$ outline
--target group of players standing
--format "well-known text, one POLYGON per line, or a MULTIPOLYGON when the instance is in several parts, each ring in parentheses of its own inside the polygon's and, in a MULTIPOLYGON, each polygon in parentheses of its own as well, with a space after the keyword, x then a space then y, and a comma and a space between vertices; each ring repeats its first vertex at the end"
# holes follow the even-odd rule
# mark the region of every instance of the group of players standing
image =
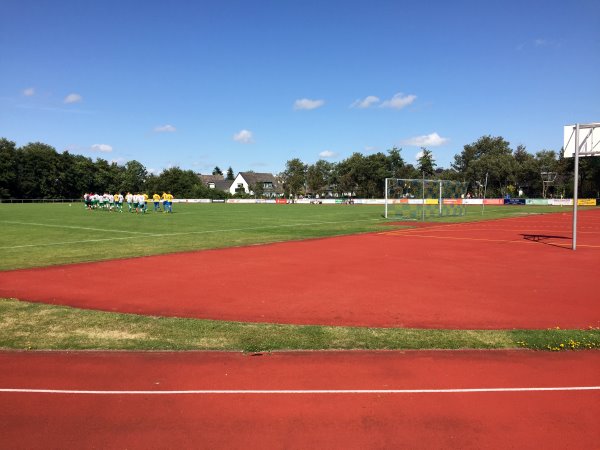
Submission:
MULTIPOLYGON (((119 212, 123 212, 123 202, 126 202, 129 212, 134 213, 140 213, 144 214, 147 212, 149 199, 148 195, 144 193, 140 194, 131 194, 129 191, 124 197, 122 193, 111 194, 107 193, 102 194, 92 193, 85 193, 83 197, 85 208, 89 210, 103 210, 119 212)), ((152 201, 154 205, 154 212, 161 212, 161 201, 163 208, 163 212, 172 213, 172 205, 173 195, 169 192, 163 192, 162 196, 156 193, 152 195, 152 201)))

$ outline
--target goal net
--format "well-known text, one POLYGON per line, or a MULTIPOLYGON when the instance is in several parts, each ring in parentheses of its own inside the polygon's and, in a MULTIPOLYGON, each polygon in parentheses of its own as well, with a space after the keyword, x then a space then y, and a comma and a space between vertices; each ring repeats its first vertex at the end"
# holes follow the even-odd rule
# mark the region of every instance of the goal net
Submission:
POLYGON ((403 220, 423 220, 446 216, 462 216, 466 214, 465 197, 467 189, 467 182, 443 180, 409 179, 387 178, 385 182, 385 217, 403 220))

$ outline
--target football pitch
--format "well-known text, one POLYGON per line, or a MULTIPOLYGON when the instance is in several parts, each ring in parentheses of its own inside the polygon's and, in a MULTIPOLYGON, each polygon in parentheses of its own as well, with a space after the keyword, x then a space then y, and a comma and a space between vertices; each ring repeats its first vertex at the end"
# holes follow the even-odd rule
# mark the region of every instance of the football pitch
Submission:
POLYGON ((241 246, 376 231, 385 221, 381 216, 382 207, 373 206, 355 207, 302 205, 238 204, 174 204, 174 213, 153 212, 152 203, 145 214, 128 213, 126 206, 123 213, 100 210, 85 210, 82 204, 2 204, 0 208, 0 270, 161 254, 175 252, 241 246))
MULTIPOLYGON (((167 294, 163 302, 153 304, 172 307, 183 299, 178 294, 183 286, 169 281, 173 274, 185 271, 193 253, 181 252, 238 247, 233 254, 267 259, 264 261, 232 260, 221 277, 198 283, 198 295, 209 295, 196 303, 203 307, 228 290, 233 293, 265 288, 265 299, 273 302, 264 313, 278 310, 279 305, 304 311, 305 305, 284 301, 294 292, 292 285, 317 288, 329 266, 343 266, 346 281, 314 298, 315 305, 333 305, 337 301, 349 297, 346 287, 368 285, 365 300, 380 298, 363 311, 375 310, 384 297, 378 297, 381 285, 368 284, 367 271, 376 277, 385 268, 361 259, 360 251, 374 252, 370 244, 359 251, 351 235, 364 235, 371 242, 368 232, 381 235, 375 240, 392 244, 399 262, 411 241, 413 256, 406 256, 405 267, 415 271, 429 253, 453 242, 469 257, 486 260, 482 244, 498 249, 519 248, 522 256, 540 250, 563 259, 569 250, 520 239, 501 241, 502 234, 490 219, 514 218, 555 211, 559 215, 529 217, 544 228, 559 218, 568 222, 570 209, 557 207, 486 206, 484 215, 480 207, 470 207, 465 217, 443 217, 435 221, 456 223, 482 221, 482 226, 492 229, 462 233, 458 239, 441 235, 461 228, 430 226, 427 237, 418 233, 404 234, 418 224, 383 219, 383 206, 367 205, 174 204, 174 213, 152 212, 152 204, 146 214, 88 211, 80 204, 0 204, 0 270, 6 279, 25 276, 25 284, 46 289, 50 298, 69 288, 76 266, 66 266, 29 274, 10 270, 174 253, 171 266, 154 266, 152 261, 139 261, 144 267, 133 279, 128 271, 96 265, 89 274, 95 297, 106 299, 99 309, 51 305, 44 301, 31 303, 8 298, 0 299, 0 349, 290 350, 290 349, 455 349, 455 348, 530 348, 551 350, 597 348, 600 345, 600 331, 594 326, 585 329, 425 329, 390 326, 326 326, 262 320, 175 318, 141 313, 113 313, 133 301, 151 303, 158 290, 167 294), (248 252, 255 245, 345 236, 342 240, 314 242, 298 262, 286 249, 274 254, 270 249, 248 252), (282 264, 297 268, 283 290, 277 291, 271 271, 282 264), (107 292, 122 292, 132 284, 136 287, 128 299, 118 299, 107 292), (34 277, 56 276, 52 283, 59 283, 55 292, 34 277), (261 266, 261 271, 248 275, 249 266, 261 266), (348 245, 343 254, 335 246, 348 245), (249 279, 244 287, 238 280, 249 279)), ((206 268, 221 264, 218 252, 200 256, 206 268)), ((427 288, 407 299, 404 291, 393 291, 409 303, 435 288, 427 288)), ((469 264, 469 259, 455 256, 452 250, 446 251, 453 264, 469 264)), ((410 281, 387 278, 392 291, 410 281)), ((340 314, 352 313, 357 304, 340 305, 340 314)), ((220 307, 235 314, 239 311, 223 301, 220 307)), ((73 297, 88 295, 74 287, 73 297)), ((456 284, 442 289, 449 294, 456 290, 456 284)), ((255 299, 251 311, 265 301, 255 299)), ((388 261, 380 250, 376 260, 388 261)), ((181 283, 196 289, 181 275, 181 283)), ((509 305, 497 304, 503 314, 509 305)), ((449 302, 457 300, 456 295, 447 298, 449 302)), ((435 257, 428 263, 436 267, 435 257)), ((588 258, 596 254, 588 250, 588 258)))
MULTIPOLYGON (((128 213, 126 206, 122 213, 99 210, 86 210, 81 203, 33 204, 5 204, 0 204, 0 270, 6 270, 179 252, 251 245, 380 231, 394 225, 394 219, 384 219, 382 205, 310 205, 302 204, 284 205, 262 204, 175 204, 173 214, 154 212, 151 203, 146 214, 128 213)), ((445 222, 471 221, 561 211, 559 207, 526 206, 487 206, 483 215, 481 207, 471 206, 463 217, 444 217, 434 220, 445 222)))

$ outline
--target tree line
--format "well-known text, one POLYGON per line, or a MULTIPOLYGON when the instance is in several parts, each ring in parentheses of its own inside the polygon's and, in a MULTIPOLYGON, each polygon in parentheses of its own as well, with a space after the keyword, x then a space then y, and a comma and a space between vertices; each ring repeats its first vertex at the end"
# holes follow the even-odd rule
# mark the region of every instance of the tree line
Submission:
MULTIPOLYGON (((122 165, 99 158, 94 161, 89 157, 73 154, 67 151, 60 153, 49 145, 37 142, 17 148, 15 143, 4 138, 0 138, 0 198, 43 199, 79 198, 86 192, 104 193, 127 192, 137 193, 146 192, 170 192, 178 198, 226 198, 227 194, 221 191, 208 188, 193 171, 175 167, 167 169, 157 175, 150 173, 143 164, 135 160, 129 161, 122 165)), ((230 166, 226 176, 233 180, 233 171, 230 166)))
MULTIPOLYGON (((284 171, 278 175, 287 196, 336 194, 340 196, 348 193, 365 198, 379 198, 383 196, 385 178, 430 178, 466 181, 472 194, 480 197, 487 176, 487 196, 494 197, 507 195, 516 196, 521 190, 526 197, 559 196, 573 196, 573 159, 551 150, 543 150, 531 155, 523 145, 512 150, 509 143, 501 137, 484 136, 472 143, 464 146, 462 152, 456 155, 449 168, 438 167, 430 150, 423 147, 416 165, 406 163, 398 148, 366 155, 357 152, 337 163, 321 160, 309 165, 296 158, 287 161, 284 171), (555 174, 555 180, 544 193, 542 173, 555 174)), ((170 192, 178 198, 227 198, 229 194, 206 186, 195 172, 177 167, 170 168, 157 175, 148 172, 142 163, 133 159, 122 165, 99 158, 94 161, 89 157, 73 154, 67 151, 61 153, 49 145, 37 142, 20 147, 8 139, 0 138, 0 198, 42 199, 47 198, 77 198, 86 192, 170 192)), ((600 157, 580 158, 580 197, 600 197, 600 157)), ((233 181, 234 176, 232 168, 224 175, 218 166, 212 172, 233 181)))
MULTIPOLYGON (((365 155, 358 152, 336 164, 321 160, 313 164, 306 164, 297 158, 287 161, 285 169, 281 176, 285 183, 286 194, 295 195, 320 195, 352 193, 359 198, 377 198, 383 195, 385 187, 385 178, 438 179, 462 181, 467 183, 469 192, 474 196, 482 196, 485 188, 487 197, 522 196, 531 198, 573 196, 574 158, 563 158, 563 151, 543 150, 531 155, 522 144, 514 150, 510 148, 510 143, 501 137, 483 136, 473 143, 465 145, 461 153, 455 155, 449 168, 438 168, 431 150, 422 148, 416 165, 406 163, 401 155, 401 149, 393 148, 388 151, 365 155), (544 187, 544 178, 553 180, 544 187)), ((600 157, 580 158, 579 177, 579 196, 600 198, 600 157)))

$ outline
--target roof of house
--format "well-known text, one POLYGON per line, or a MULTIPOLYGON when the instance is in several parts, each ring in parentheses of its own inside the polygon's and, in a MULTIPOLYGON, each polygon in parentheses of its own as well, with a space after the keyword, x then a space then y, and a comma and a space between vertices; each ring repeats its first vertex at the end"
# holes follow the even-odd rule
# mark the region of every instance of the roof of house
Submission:
POLYGON ((277 192, 284 192, 280 184, 277 179, 273 174, 269 173, 247 172, 240 172, 239 175, 241 175, 248 184, 251 187, 257 183, 271 182, 273 185, 273 190, 277 192))
POLYGON ((220 181, 224 181, 224 177, 221 175, 207 175, 199 174, 200 179, 205 183, 211 183, 209 182, 215 183, 220 181))
POLYGON ((229 180, 225 179, 226 180, 220 179, 222 180, 215 181, 210 183, 214 183, 216 189, 218 190, 229 191, 230 188, 233 182, 233 180, 229 180))

